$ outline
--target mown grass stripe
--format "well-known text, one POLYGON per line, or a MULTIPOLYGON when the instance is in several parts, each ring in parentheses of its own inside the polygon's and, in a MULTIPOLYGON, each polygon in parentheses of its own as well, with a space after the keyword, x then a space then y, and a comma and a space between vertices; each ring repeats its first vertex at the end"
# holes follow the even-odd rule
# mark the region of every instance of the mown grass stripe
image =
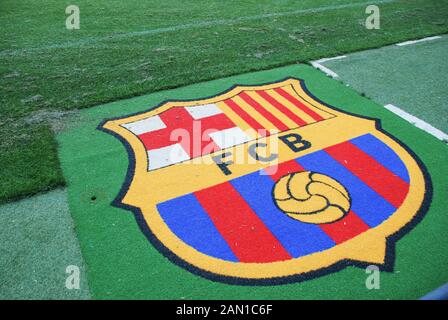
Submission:
MULTIPOLYGON (((272 18, 296 15, 317 13, 335 10, 366 6, 370 4, 370 2, 364 2, 360 3, 351 3, 304 9, 295 10, 286 12, 269 13, 249 16, 244 16, 233 19, 224 19, 200 21, 167 27, 118 34, 114 34, 98 37, 92 37, 75 41, 66 42, 29 48, 14 50, 5 50, 0 52, 0 56, 9 55, 15 55, 21 53, 30 53, 41 50, 48 50, 75 47, 98 42, 116 40, 135 37, 160 34, 174 32, 189 29, 215 26, 222 25, 230 25, 242 22, 257 20, 261 19, 272 18)), ((380 4, 396 2, 396 0, 380 0, 375 2, 375 4, 380 4)))

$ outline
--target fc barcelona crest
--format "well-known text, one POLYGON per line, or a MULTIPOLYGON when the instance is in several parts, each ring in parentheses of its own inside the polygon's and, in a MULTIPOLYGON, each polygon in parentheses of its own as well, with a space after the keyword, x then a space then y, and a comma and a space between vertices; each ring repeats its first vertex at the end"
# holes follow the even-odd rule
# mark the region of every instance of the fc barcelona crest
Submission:
POLYGON ((421 165, 409 150, 395 139, 381 130, 378 121, 346 113, 320 101, 307 90, 303 81, 291 78, 280 82, 253 86, 236 86, 219 95, 192 101, 169 101, 149 111, 103 122, 101 129, 120 138, 128 149, 130 162, 128 176, 115 204, 133 210, 144 232, 163 253, 188 269, 218 279, 252 282, 288 279, 311 276, 348 262, 384 265, 393 244, 389 240, 412 225, 425 203, 430 188, 421 165))

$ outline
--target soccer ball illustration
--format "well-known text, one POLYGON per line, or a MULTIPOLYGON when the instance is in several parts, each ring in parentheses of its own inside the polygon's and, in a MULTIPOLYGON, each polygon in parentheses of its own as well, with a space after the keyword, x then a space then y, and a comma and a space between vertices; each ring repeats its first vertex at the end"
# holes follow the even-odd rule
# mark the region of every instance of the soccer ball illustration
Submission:
POLYGON ((275 185, 273 191, 273 198, 278 208, 290 217, 303 222, 317 224, 329 223, 334 222, 344 217, 350 211, 350 195, 344 186, 336 180, 326 175, 319 173, 306 171, 288 174, 280 178, 275 185))

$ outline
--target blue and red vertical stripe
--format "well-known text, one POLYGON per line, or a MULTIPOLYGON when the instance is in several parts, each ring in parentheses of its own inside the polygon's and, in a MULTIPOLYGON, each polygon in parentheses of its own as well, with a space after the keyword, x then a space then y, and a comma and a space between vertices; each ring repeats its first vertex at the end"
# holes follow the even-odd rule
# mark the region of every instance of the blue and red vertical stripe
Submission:
POLYGON ((277 171, 271 175, 269 169, 262 174, 256 172, 189 194, 158 204, 157 208, 168 227, 184 242, 204 254, 228 261, 261 263, 286 260, 303 256, 328 249, 380 224, 396 211, 406 197, 409 187, 409 176, 405 165, 392 149, 371 134, 367 134, 325 149, 278 165, 277 171), (322 173, 334 178, 343 184, 349 192, 352 200, 351 211, 342 219, 334 223, 318 225, 304 223, 290 218, 276 207, 271 195, 275 183, 282 175, 300 171, 312 171, 322 173))

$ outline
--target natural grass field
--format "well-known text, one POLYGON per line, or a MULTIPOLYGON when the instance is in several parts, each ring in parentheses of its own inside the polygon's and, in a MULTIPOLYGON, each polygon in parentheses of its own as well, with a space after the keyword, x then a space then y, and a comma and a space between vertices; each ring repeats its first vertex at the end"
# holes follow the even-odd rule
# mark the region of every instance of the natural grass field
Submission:
POLYGON ((1 164, 0 203, 64 183, 58 162, 52 130, 60 130, 66 114, 78 109, 159 90, 246 72, 311 60, 448 32, 448 0, 375 1, 381 10, 381 30, 367 30, 364 25, 366 1, 340 0, 267 1, 263 0, 235 1, 200 0, 190 2, 177 0, 135 1, 58 1, 54 0, 30 1, 1 0, 0 5, 0 160, 1 164), (67 30, 65 26, 65 7, 70 4, 78 4, 81 14, 81 30, 67 30))

